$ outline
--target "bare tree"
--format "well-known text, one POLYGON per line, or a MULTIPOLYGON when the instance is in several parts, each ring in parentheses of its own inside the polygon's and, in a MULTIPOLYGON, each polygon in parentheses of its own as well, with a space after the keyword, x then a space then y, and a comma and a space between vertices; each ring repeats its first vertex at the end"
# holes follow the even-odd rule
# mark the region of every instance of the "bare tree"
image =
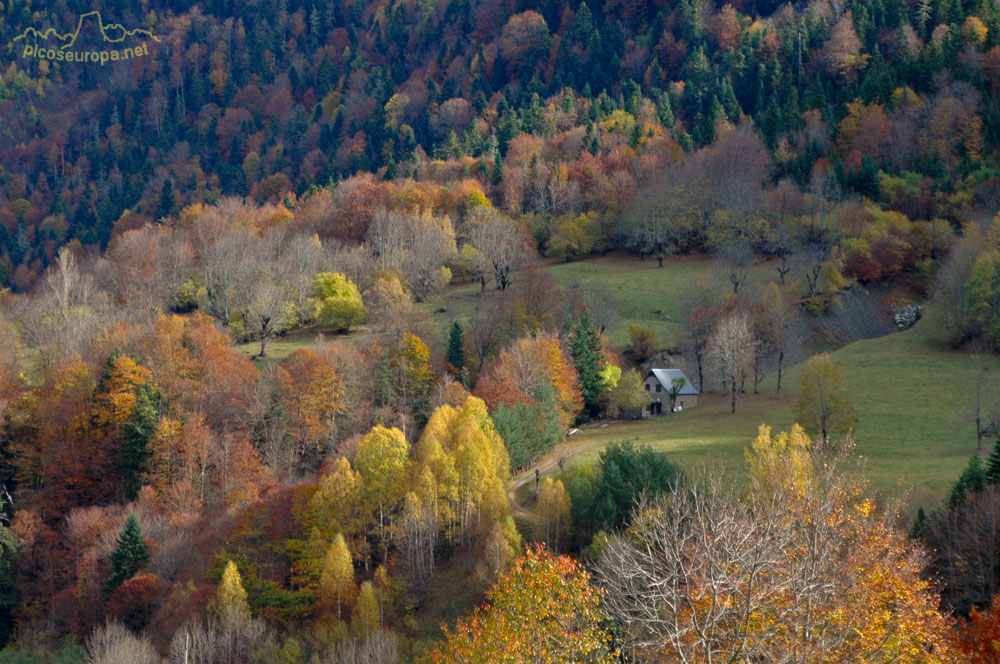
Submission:
POLYGON ((380 207, 375 213, 366 235, 366 240, 378 265, 381 270, 394 270, 401 273, 404 259, 412 238, 412 222, 409 214, 398 211, 390 211, 380 207))
POLYGON ((486 361, 490 357, 502 347, 509 335, 509 328, 507 318, 499 297, 483 297, 477 304, 476 308, 470 317, 467 332, 467 337, 478 363, 477 372, 481 372, 486 361))
POLYGON ((393 632, 386 630, 378 630, 363 640, 347 639, 339 642, 333 649, 328 657, 324 660, 324 664, 398 664, 400 660, 397 638, 393 632))
POLYGON ((231 322, 233 313, 239 309, 241 293, 245 290, 247 285, 255 282, 259 271, 260 261, 257 254, 259 239, 252 233, 244 229, 233 229, 204 247, 201 251, 200 268, 207 295, 207 306, 209 313, 226 325, 231 322))
POLYGON ((111 622, 94 630, 86 640, 86 646, 89 664, 160 664, 162 660, 148 638, 136 636, 119 622, 111 622))
POLYGON ((641 258, 649 254, 657 259, 658 267, 662 267, 666 256, 686 249, 696 234, 699 216, 695 193, 698 187, 696 178, 688 177, 684 170, 673 168, 662 173, 640 191, 634 198, 624 214, 622 226, 626 246, 639 253, 641 258))
POLYGON ((740 289, 747 281, 749 277, 749 268, 753 261, 754 253, 748 240, 741 238, 733 238, 722 242, 716 251, 722 270, 732 287, 734 295, 739 293, 740 289))
POLYGON ((771 518, 768 512, 727 495, 718 477, 676 491, 654 505, 646 505, 636 511, 629 537, 616 537, 602 552, 597 571, 606 590, 605 606, 622 627, 627 648, 641 659, 653 653, 675 652, 681 662, 770 661, 764 648, 768 631, 779 629, 778 625, 752 624, 754 617, 768 613, 783 585, 767 582, 782 563, 790 532, 771 518), (764 630, 751 639, 748 632, 764 630), (733 637, 742 632, 745 638, 733 637))
POLYGON ((45 285, 46 291, 51 294, 56 306, 56 313, 62 326, 67 327, 71 326, 71 316, 74 308, 87 305, 95 291, 92 275, 81 272, 76 258, 69 246, 60 248, 55 267, 46 274, 45 285))
POLYGON ((469 238, 477 253, 477 261, 481 285, 484 290, 487 276, 491 271, 497 290, 505 291, 512 283, 513 273, 526 263, 534 259, 536 254, 521 226, 494 211, 481 212, 479 218, 472 221, 469 238))
POLYGON ((294 313, 290 311, 290 303, 282 283, 269 274, 264 274, 252 283, 241 306, 248 332, 260 342, 259 358, 266 358, 266 344, 272 337, 289 329, 295 322, 294 313))
POLYGON ((723 377, 725 386, 731 394, 731 412, 735 413, 737 396, 740 390, 740 386, 752 366, 755 352, 755 347, 758 341, 754 336, 749 316, 741 311, 723 317, 717 325, 708 346, 708 359, 723 377))
POLYGON ((980 337, 969 343, 969 353, 972 365, 976 389, 975 424, 977 443, 977 452, 982 452, 984 438, 997 431, 997 417, 1000 412, 996 383, 995 379, 991 380, 989 372, 992 356, 992 345, 986 338, 980 337))
POLYGON ((416 221, 403 265, 404 273, 417 301, 422 302, 431 294, 446 285, 443 273, 444 264, 456 251, 455 238, 450 219, 446 217, 428 217, 416 221))

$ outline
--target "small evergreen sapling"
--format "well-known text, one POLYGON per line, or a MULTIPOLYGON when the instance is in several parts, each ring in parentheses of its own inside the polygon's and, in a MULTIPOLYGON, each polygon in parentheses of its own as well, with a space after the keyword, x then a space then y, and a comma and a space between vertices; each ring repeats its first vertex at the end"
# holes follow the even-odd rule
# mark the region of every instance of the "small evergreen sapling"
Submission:
POLYGON ((112 573, 105 585, 106 590, 113 591, 135 575, 148 559, 148 552, 145 544, 141 527, 135 515, 130 513, 124 528, 117 541, 116 547, 110 556, 112 565, 112 573))

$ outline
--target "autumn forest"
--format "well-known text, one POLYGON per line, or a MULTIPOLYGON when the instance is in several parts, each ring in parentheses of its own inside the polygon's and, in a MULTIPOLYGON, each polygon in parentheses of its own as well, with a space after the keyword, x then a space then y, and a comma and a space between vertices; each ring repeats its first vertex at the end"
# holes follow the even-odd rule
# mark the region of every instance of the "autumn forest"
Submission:
MULTIPOLYGON (((207 0, 194 4, 157 0, 0 0, 0 664, 429 664, 599 662, 1000 663, 1000 97, 1000 7, 992 0, 207 0), (98 64, 23 56, 91 12, 111 31, 149 30, 142 57, 98 64), (654 368, 684 376, 663 385, 654 368)), ((100 50, 109 33, 80 31, 76 45, 100 50)))

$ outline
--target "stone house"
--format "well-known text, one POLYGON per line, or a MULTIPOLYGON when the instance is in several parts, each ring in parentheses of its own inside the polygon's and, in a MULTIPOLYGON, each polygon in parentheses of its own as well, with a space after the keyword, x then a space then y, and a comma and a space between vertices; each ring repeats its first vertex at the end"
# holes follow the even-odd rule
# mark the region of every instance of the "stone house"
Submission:
POLYGON ((651 398, 651 402, 643 411, 642 417, 663 414, 665 409, 669 413, 670 405, 670 392, 676 378, 684 381, 678 394, 674 406, 676 411, 696 406, 698 391, 680 369, 654 369, 649 371, 644 379, 645 389, 651 398))

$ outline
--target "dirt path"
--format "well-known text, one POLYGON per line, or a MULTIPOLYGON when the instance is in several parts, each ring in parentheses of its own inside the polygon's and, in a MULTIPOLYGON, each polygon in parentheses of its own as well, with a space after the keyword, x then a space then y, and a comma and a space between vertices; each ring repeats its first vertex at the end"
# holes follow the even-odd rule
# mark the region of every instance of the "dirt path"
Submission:
POLYGON ((537 517, 535 513, 525 508, 517 499, 516 493, 519 488, 528 483, 534 481, 536 468, 540 473, 544 473, 558 465, 560 458, 568 459, 575 454, 597 446, 605 445, 608 441, 596 440, 574 444, 572 437, 544 456, 535 464, 514 477, 509 482, 507 486, 507 495, 511 505, 514 516, 519 516, 533 522, 537 517))

